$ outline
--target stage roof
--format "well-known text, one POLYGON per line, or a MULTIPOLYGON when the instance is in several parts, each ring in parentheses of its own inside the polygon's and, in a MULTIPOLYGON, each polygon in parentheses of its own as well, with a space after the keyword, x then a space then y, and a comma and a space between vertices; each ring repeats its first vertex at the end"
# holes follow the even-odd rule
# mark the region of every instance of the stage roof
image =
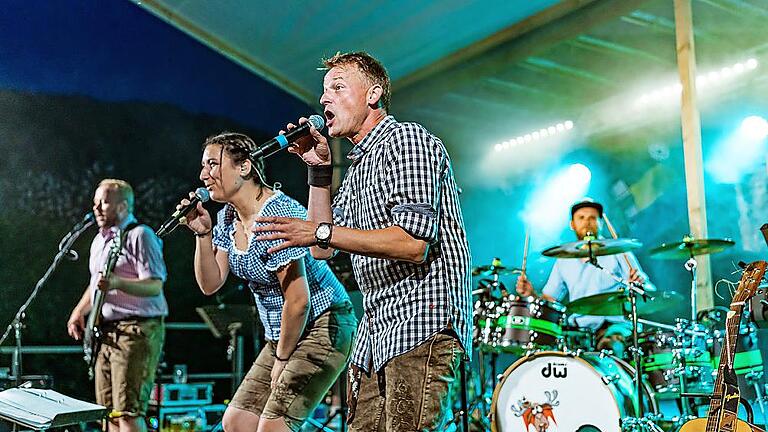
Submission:
MULTIPOLYGON (((317 70, 320 59, 338 51, 365 50, 379 58, 389 70, 393 83, 393 112, 399 119, 420 121, 442 137, 457 156, 491 148, 497 143, 571 119, 581 139, 617 134, 658 121, 679 122, 679 101, 637 103, 643 94, 661 90, 678 82, 673 2, 669 0, 588 0, 386 1, 255 2, 248 0, 217 2, 179 0, 133 0, 146 9, 316 108, 323 72, 317 70)), ((693 0, 698 70, 705 74, 754 58, 760 60, 768 48, 768 2, 761 0, 693 0)), ((762 65, 699 90, 702 110, 723 106, 737 98, 765 99, 766 79, 762 65)), ((614 138, 606 140, 620 147, 614 138)))

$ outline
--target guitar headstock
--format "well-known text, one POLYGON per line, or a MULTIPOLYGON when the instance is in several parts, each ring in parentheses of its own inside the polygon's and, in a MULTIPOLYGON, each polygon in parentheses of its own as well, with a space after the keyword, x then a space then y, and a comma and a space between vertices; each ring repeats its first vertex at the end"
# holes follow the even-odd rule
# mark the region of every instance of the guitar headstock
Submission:
POLYGON ((766 271, 768 264, 766 261, 754 261, 747 266, 743 273, 736 292, 733 297, 732 304, 745 302, 755 294, 759 286, 766 271))

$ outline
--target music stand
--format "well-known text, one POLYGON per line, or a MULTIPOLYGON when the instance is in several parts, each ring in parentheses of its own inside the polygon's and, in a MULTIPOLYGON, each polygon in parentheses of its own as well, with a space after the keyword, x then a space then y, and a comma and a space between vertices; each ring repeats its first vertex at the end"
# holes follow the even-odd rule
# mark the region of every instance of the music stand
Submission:
POLYGON ((41 430, 70 425, 82 422, 100 421, 104 419, 108 410, 104 406, 78 400, 50 390, 26 388, 13 388, 0 392, 0 418, 12 424, 15 431, 19 428, 35 430, 41 430))
POLYGON ((232 389, 233 395, 244 376, 244 355, 242 329, 251 328, 254 323, 255 307, 248 305, 236 304, 230 305, 220 304, 218 305, 209 305, 196 308, 196 310, 216 338, 229 337, 229 345, 227 349, 227 355, 232 364, 232 389))

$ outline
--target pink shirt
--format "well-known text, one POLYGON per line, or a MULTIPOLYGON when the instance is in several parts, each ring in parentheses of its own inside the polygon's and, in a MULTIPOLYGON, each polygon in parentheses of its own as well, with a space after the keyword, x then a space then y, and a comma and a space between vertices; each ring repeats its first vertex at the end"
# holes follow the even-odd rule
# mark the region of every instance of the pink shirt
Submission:
MULTIPOLYGON (((157 279, 165 281, 167 274, 162 252, 162 242, 154 233, 152 229, 145 225, 140 225, 127 232, 121 255, 117 262, 113 274, 119 277, 135 279, 157 279)), ((162 292, 156 296, 148 297, 140 297, 131 295, 116 289, 107 293, 102 312, 105 321, 113 321, 131 317, 151 317, 166 316, 168 312, 167 302, 162 292)), ((89 267, 91 275, 90 281, 91 299, 93 300, 100 272, 104 269, 112 240, 116 234, 117 226, 99 230, 92 242, 90 252, 89 267)), ((137 220, 131 214, 119 227, 124 228, 129 224, 137 220)))

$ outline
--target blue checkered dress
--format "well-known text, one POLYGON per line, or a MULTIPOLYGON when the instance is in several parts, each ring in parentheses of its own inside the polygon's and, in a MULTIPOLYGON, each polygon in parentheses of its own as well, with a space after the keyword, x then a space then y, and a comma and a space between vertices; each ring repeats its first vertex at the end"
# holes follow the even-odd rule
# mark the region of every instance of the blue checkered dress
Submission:
MULTIPOLYGON (((284 300, 280 284, 275 272, 280 268, 297 259, 304 258, 310 293, 310 308, 309 317, 310 322, 333 305, 350 300, 341 284, 324 261, 315 260, 306 248, 289 248, 270 254, 266 251, 271 247, 279 244, 282 240, 266 241, 256 241, 254 236, 250 237, 247 251, 240 251, 235 245, 234 238, 236 213, 234 207, 227 205, 218 212, 216 225, 213 231, 213 245, 227 254, 231 273, 248 281, 264 327, 266 339, 274 341, 279 340, 283 304, 284 300)), ((275 216, 306 219, 306 209, 293 199, 277 190, 264 204, 258 216, 270 217, 275 216)))
POLYGON ((352 162, 332 206, 335 225, 364 230, 375 230, 397 225, 416 238, 423 239, 430 244, 426 263, 418 264, 356 255, 352 255, 354 274, 363 294, 365 316, 361 321, 352 363, 368 372, 371 363, 377 371, 389 360, 412 349, 437 333, 449 327, 454 329, 467 353, 471 355, 471 287, 470 254, 450 159, 442 142, 420 125, 413 123, 400 123, 388 115, 347 156, 352 162))

